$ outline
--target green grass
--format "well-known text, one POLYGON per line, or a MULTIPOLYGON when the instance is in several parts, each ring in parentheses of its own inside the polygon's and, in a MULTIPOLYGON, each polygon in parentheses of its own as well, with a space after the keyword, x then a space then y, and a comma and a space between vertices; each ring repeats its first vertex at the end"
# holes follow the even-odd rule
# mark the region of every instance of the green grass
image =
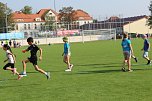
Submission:
MULTIPOLYGON (((122 72, 120 71, 123 59, 122 50, 120 45, 122 40, 112 41, 113 40, 91 42, 81 43, 71 43, 71 48, 72 54, 71 61, 74 65, 73 72, 65 72, 66 66, 62 61, 63 44, 56 44, 49 46, 46 45, 40 46, 43 50, 43 60, 38 63, 41 68, 47 71, 51 71, 51 79, 47 80, 45 76, 41 74, 34 70, 32 64, 27 64, 27 71, 28 76, 24 77, 20 80, 16 80, 17 76, 12 75, 10 71, 5 71, 1 68, 6 64, 2 62, 5 58, 5 52, 0 48, 1 53, 0 62, 1 67, 0 74, 0 101, 152 101, 152 66, 144 65, 148 62, 142 58, 142 53, 141 49, 143 44, 143 39, 133 39, 132 42, 135 54, 138 58, 140 62, 136 63, 132 59, 132 67, 134 71, 132 73, 126 72, 122 72)), ((12 51, 17 55, 16 60, 17 58, 16 68, 17 66, 19 72, 23 71, 22 70, 22 65, 21 61, 29 56, 29 53, 24 53, 26 54, 21 53, 21 50, 27 48, 25 47, 17 48, 12 51)), ((150 56, 151 58, 151 52, 149 52, 150 56)))

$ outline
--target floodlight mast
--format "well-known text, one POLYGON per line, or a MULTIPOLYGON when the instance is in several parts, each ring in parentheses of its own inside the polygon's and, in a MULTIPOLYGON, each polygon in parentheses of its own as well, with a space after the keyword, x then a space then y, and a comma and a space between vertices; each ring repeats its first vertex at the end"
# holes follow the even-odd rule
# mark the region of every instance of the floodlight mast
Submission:
POLYGON ((7 22, 8 24, 7 15, 7 2, 5 5, 5 22, 6 30, 6 34, 8 31, 8 27, 6 26, 8 26, 7 22))

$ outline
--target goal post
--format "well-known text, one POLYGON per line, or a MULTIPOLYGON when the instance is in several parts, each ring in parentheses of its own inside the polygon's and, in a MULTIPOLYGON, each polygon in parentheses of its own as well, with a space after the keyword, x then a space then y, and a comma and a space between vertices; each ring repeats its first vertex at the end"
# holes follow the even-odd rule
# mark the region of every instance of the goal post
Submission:
POLYGON ((98 29, 96 30, 82 30, 81 34, 82 36, 82 42, 86 41, 85 40, 89 41, 89 39, 86 38, 90 38, 90 41, 93 40, 108 40, 112 39, 116 40, 116 29, 98 29))

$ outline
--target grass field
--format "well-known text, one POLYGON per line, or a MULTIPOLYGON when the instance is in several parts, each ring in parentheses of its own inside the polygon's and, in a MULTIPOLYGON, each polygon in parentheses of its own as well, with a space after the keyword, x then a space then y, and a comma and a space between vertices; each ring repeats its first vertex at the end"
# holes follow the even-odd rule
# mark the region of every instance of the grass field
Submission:
MULTIPOLYGON (((0 74, 0 101, 152 101, 152 66, 144 65, 148 62, 142 58, 142 53, 141 49, 143 44, 143 39, 133 39, 132 42, 135 54, 138 58, 140 62, 136 63, 132 59, 132 67, 134 71, 130 73, 128 72, 120 72, 123 57, 121 48, 120 44, 121 40, 114 41, 110 40, 106 41, 101 41, 81 43, 71 43, 71 47, 72 55, 71 61, 74 65, 72 72, 65 72, 66 66, 62 61, 63 44, 57 44, 49 46, 46 45, 40 46, 43 50, 43 60, 38 63, 40 67, 47 71, 51 71, 51 79, 47 80, 45 76, 41 74, 34 70, 32 64, 27 64, 27 77, 24 77, 20 80, 16 80, 17 76, 12 75, 10 71, 5 71, 1 68, 6 64, 2 62, 5 58, 5 52, 1 49, 0 63, 1 67, 0 74)), ((17 61, 16 66, 19 72, 23 71, 22 70, 22 65, 21 61, 29 56, 29 52, 24 54, 20 52, 27 47, 22 47, 17 49, 13 49, 14 53, 18 56, 16 57, 17 61)), ((151 52, 149 52, 150 58, 151 56, 151 52)))

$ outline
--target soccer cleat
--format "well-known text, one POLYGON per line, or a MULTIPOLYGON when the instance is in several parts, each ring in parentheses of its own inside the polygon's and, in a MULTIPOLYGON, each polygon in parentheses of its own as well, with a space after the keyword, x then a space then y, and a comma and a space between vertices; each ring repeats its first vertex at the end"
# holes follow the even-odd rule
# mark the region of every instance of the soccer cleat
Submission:
POLYGON ((50 79, 50 72, 47 72, 47 76, 46 74, 47 79, 50 79))
POLYGON ((151 64, 151 60, 148 60, 148 61, 147 65, 151 64))
POLYGON ((71 70, 72 69, 68 69, 64 71, 70 72, 71 70))
POLYGON ((126 72, 126 68, 125 70, 124 66, 121 70, 124 72, 126 72))
POLYGON ((137 64, 138 60, 137 57, 136 59, 135 57, 134 59, 137 64))
POLYGON ((23 72, 21 73, 20 74, 20 75, 25 76, 26 76, 28 75, 24 72, 23 72))

